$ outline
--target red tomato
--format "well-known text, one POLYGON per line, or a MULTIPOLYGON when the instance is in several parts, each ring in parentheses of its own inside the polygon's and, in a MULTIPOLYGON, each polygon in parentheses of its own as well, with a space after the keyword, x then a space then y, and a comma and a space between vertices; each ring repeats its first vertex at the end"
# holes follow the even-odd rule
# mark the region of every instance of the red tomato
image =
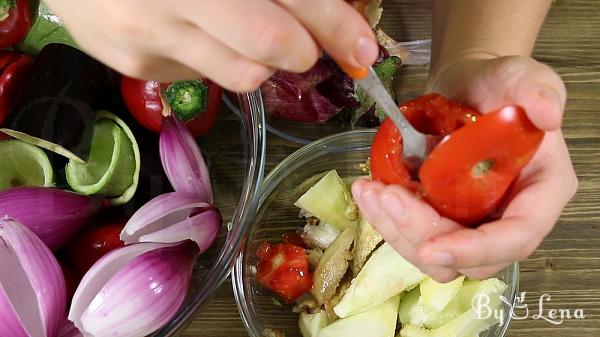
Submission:
MULTIPOLYGON (((444 136, 464 125, 473 123, 480 114, 476 111, 462 104, 451 101, 440 95, 434 93, 419 97, 403 104, 399 107, 411 124, 419 131, 433 135, 444 136)), ((413 190, 418 190, 418 184, 412 180, 402 158, 402 139, 401 134, 390 119, 386 118, 381 125, 372 143, 370 162, 373 179, 388 184, 399 184, 413 190)))
POLYGON ((420 131, 436 135, 447 136, 434 150, 424 162, 419 172, 419 182, 412 181, 402 158, 402 141, 400 133, 388 118, 383 122, 373 141, 371 149, 371 170, 373 179, 388 184, 399 184, 419 192, 441 214, 464 225, 475 225, 495 210, 513 181, 535 153, 543 137, 543 132, 535 128, 527 118, 523 109, 516 107, 506 107, 483 116, 477 112, 461 104, 449 100, 436 94, 430 94, 405 103, 400 107, 411 123, 420 131))
POLYGON ((295 232, 289 232, 291 233, 286 233, 282 235, 282 239, 283 243, 286 243, 296 245, 303 248, 307 248, 305 237, 303 234, 295 232))
POLYGON ((391 119, 386 118, 381 125, 371 144, 370 162, 370 166, 373 179, 388 184, 398 184, 416 190, 416 184, 411 179, 411 177, 402 159, 402 147, 403 145, 401 135, 391 119))
MULTIPOLYGON (((123 75, 121 79, 121 94, 128 109, 135 119, 148 130, 158 133, 160 133, 164 109, 161 92, 169 87, 169 83, 161 83, 154 81, 147 81, 131 78, 123 75)), ((209 87, 205 110, 197 117, 186 122, 185 123, 192 134, 196 137, 207 133, 214 124, 221 102, 222 88, 206 79, 201 80, 209 87)))
POLYGON ((104 224, 98 227, 90 228, 80 233, 70 241, 67 247, 67 251, 70 259, 74 265, 81 273, 85 273, 95 262, 107 253, 117 248, 124 246, 124 243, 120 240, 119 236, 125 224, 125 221, 118 221, 116 222, 104 224))
POLYGON ((312 287, 312 276, 309 270, 308 257, 304 248, 291 244, 276 244, 272 245, 267 242, 263 242, 260 246, 257 253, 260 260, 257 267, 257 278, 260 284, 268 288, 289 302, 310 291, 312 287))
POLYGON ((520 171, 532 158, 545 134, 531 123, 521 107, 508 106, 478 118, 476 123, 464 127, 454 132, 435 148, 421 167, 419 175, 423 191, 428 202, 443 215, 465 225, 474 225, 488 215, 496 208, 513 181, 518 175, 520 171))
POLYGON ((440 136, 445 136, 467 124, 471 124, 476 121, 480 113, 464 104, 452 101, 436 93, 425 95, 402 104, 399 108, 414 127, 421 132, 428 134, 440 136))

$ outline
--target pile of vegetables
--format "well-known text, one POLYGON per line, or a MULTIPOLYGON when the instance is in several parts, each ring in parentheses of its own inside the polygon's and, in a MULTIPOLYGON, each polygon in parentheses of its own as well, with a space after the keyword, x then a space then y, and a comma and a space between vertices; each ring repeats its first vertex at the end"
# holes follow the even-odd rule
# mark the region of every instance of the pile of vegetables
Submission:
POLYGON ((299 314, 299 329, 304 337, 338 337, 342 336, 389 337, 430 337, 437 336, 472 337, 498 323, 501 318, 495 317, 481 319, 472 304, 478 296, 488 296, 490 311, 500 307, 507 285, 499 279, 475 280, 461 277, 449 283, 441 284, 429 278, 400 256, 374 229, 361 215, 351 197, 349 186, 356 177, 342 178, 333 170, 320 175, 320 179, 301 196, 295 203, 306 223, 301 233, 285 234, 282 243, 263 243, 257 252, 259 259, 256 276, 257 281, 294 306, 293 310, 299 314))
MULTIPOLYGON (((187 294, 193 268, 198 256, 210 248, 221 229, 222 217, 214 202, 208 168, 195 138, 208 132, 214 123, 220 102, 221 88, 205 80, 177 82, 167 84, 131 79, 114 72, 74 47, 63 28, 48 15, 30 15, 38 7, 27 1, 0 2, 0 123, 0 285, 0 337, 146 336, 166 325, 179 310, 187 294), (45 30, 54 31, 49 35, 39 34, 45 30)), ((40 14, 48 9, 40 5, 40 14)))

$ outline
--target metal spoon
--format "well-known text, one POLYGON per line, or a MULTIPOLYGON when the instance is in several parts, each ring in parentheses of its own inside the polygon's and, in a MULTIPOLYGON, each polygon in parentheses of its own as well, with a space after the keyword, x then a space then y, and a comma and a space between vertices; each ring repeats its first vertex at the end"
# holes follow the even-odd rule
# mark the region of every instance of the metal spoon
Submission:
POLYGON ((416 130, 408 121, 402 113, 381 82, 373 68, 373 67, 357 69, 348 69, 348 67, 342 67, 372 98, 385 112, 394 123, 402 135, 403 143, 403 150, 402 157, 409 171, 413 176, 417 174, 420 167, 439 139, 435 137, 424 134, 416 130))

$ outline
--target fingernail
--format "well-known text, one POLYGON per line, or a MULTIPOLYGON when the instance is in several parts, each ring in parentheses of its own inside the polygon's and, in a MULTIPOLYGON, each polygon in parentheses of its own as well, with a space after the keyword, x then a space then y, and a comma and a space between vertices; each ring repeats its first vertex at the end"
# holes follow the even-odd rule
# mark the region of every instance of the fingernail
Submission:
POLYGON ((557 91, 547 88, 541 90, 539 94, 542 99, 543 99, 558 107, 561 109, 565 108, 563 107, 564 103, 556 92, 557 91))
POLYGON ((362 37, 358 40, 354 54, 354 55, 359 64, 365 67, 370 67, 376 59, 379 52, 379 48, 375 42, 370 38, 366 37, 362 37))
POLYGON ((380 198, 380 203, 385 212, 390 216, 393 220, 400 221, 405 217, 406 213, 404 205, 400 197, 394 193, 389 191, 385 191, 387 192, 383 192, 380 198))
POLYGON ((440 252, 435 252, 430 255, 426 260, 426 263, 430 265, 441 266, 451 266, 455 263, 455 259, 454 256, 446 252, 444 252, 438 251, 440 252))

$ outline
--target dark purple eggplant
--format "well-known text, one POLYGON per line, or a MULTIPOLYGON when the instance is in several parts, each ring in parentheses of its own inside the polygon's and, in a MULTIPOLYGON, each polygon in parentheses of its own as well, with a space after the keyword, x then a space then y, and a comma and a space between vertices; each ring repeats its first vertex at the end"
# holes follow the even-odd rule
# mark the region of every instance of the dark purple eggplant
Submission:
POLYGON ((79 161, 87 161, 89 154, 95 121, 95 111, 93 105, 102 89, 107 85, 109 73, 108 69, 100 63, 79 50, 67 45, 59 44, 49 44, 43 48, 35 60, 31 79, 26 85, 20 100, 12 111, 4 127, 1 131, 11 136, 36 145, 71 159, 79 161))

